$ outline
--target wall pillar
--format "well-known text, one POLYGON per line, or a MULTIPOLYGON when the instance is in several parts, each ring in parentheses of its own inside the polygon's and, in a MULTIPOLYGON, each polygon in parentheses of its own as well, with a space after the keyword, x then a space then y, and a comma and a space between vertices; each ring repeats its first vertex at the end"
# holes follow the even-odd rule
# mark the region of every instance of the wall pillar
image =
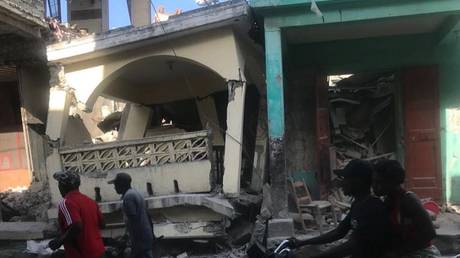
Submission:
POLYGON ((265 32, 266 52, 267 107, 268 111, 269 143, 269 170, 271 181, 273 208, 273 218, 283 218, 287 216, 287 193, 285 149, 285 125, 284 102, 284 86, 282 37, 280 28, 266 28, 265 32))
POLYGON ((145 133, 148 126, 151 121, 152 109, 141 105, 135 104, 127 104, 124 111, 122 116, 118 139, 121 140, 127 140, 140 139, 144 138, 145 133))
POLYGON ((70 88, 67 87, 65 80, 64 67, 58 64, 54 64, 49 67, 50 73, 50 91, 47 120, 46 129, 46 134, 49 139, 49 146, 50 150, 46 159, 46 165, 49 184, 51 192, 52 203, 56 204, 60 198, 57 184, 53 179, 53 174, 63 169, 59 153, 59 148, 63 143, 64 136, 69 114, 69 110, 73 94, 70 88))
POLYGON ((269 135, 269 172, 271 181, 272 217, 268 224, 268 235, 267 244, 269 248, 274 246, 278 241, 294 236, 294 227, 293 220, 288 217, 288 200, 287 177, 285 151, 285 132, 284 87, 283 56, 283 42, 281 28, 275 28, 265 27, 266 73, 268 121, 269 135))
POLYGON ((232 195, 238 195, 240 191, 240 185, 242 161, 243 131, 244 111, 246 88, 246 83, 241 81, 228 81, 228 90, 227 123, 227 130, 225 144, 224 171, 223 182, 223 190, 225 194, 232 195))
POLYGON ((128 1, 130 13, 130 16, 131 22, 134 27, 138 27, 147 25, 151 24, 151 4, 150 0, 130 0, 132 1, 128 1))

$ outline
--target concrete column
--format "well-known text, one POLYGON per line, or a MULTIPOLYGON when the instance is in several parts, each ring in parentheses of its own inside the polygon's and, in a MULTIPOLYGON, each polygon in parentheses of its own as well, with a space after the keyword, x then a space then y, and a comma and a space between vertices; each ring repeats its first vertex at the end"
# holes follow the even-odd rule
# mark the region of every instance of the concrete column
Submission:
POLYGON ((227 118, 227 129, 225 145, 224 170, 223 183, 223 190, 225 194, 232 195, 238 195, 240 191, 240 182, 242 162, 243 131, 246 85, 244 82, 238 81, 228 81, 228 89, 229 93, 228 95, 227 118))
POLYGON ((67 89, 60 87, 51 87, 50 90, 50 95, 48 117, 47 122, 46 133, 51 141, 59 141, 59 143, 62 143, 64 138, 65 129, 67 126, 70 105, 71 99, 71 95, 67 89))
POLYGON ((135 104, 127 104, 123 113, 119 133, 119 140, 123 140, 142 139, 144 136, 147 128, 150 122, 152 111, 150 108, 141 105, 135 104))
POLYGON ((271 182, 272 218, 268 224, 268 233, 267 246, 272 247, 279 241, 290 237, 294 235, 294 228, 292 219, 288 218, 288 209, 287 196, 288 198, 286 163, 285 154, 285 137, 284 84, 283 61, 283 51, 282 36, 280 28, 275 28, 265 27, 266 57, 266 71, 267 99, 269 138, 269 170, 271 182))
POLYGON ((70 1, 67 1, 68 19, 71 24, 78 24, 79 28, 86 29, 91 33, 99 33, 108 30, 109 17, 108 16, 108 0, 101 0, 97 1, 91 0, 74 0, 70 1))
POLYGON ((150 24, 151 24, 151 4, 150 0, 131 0, 129 1, 128 1, 130 13, 130 17, 132 25, 135 27, 144 26, 150 24))
POLYGON ((207 97, 203 99, 198 101, 197 100, 197 105, 201 121, 203 128, 212 129, 212 144, 216 146, 224 146, 224 141, 222 131, 219 125, 218 117, 214 99, 211 97, 207 97))
POLYGON ((285 161, 285 125, 284 102, 284 86, 282 37, 280 28, 266 28, 265 32, 266 52, 267 107, 268 111, 269 143, 269 170, 271 181, 273 208, 273 218, 282 218, 287 216, 287 180, 285 161))
POLYGON ((57 187, 57 183, 51 178, 54 173, 63 169, 59 153, 59 147, 62 145, 69 114, 69 110, 72 98, 72 92, 66 85, 63 65, 50 65, 50 92, 46 130, 46 134, 49 139, 50 154, 46 157, 46 164, 47 172, 51 193, 52 203, 56 204, 60 198, 59 191, 57 187))

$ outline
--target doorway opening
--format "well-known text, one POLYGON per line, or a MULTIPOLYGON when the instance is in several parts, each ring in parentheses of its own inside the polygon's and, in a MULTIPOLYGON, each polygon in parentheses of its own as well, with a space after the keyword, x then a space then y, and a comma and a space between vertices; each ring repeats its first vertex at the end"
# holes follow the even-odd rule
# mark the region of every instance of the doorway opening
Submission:
POLYGON ((397 139, 402 135, 401 126, 400 109, 399 78, 395 72, 380 72, 378 73, 369 73, 338 75, 328 76, 328 85, 329 115, 330 121, 329 125, 331 144, 330 148, 332 169, 337 168, 343 168, 351 159, 362 159, 375 162, 381 159, 397 159, 402 161, 397 139))
POLYGON ((9 67, 0 67, 0 192, 11 190, 14 191, 21 191, 27 189, 31 182, 31 175, 28 168, 28 160, 24 135, 21 111, 21 100, 19 88, 19 82, 17 77, 16 68, 8 66, 9 67))

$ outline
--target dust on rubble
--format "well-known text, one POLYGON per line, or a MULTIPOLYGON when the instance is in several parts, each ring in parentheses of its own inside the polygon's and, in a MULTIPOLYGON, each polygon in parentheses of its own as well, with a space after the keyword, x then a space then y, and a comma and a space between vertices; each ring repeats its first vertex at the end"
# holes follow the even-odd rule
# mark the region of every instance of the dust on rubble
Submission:
POLYGON ((20 221, 40 221, 47 222, 47 210, 49 209, 51 197, 48 185, 40 182, 34 182, 27 190, 20 192, 13 192, 11 191, 0 193, 0 206, 2 213, 3 221, 17 222, 20 221))

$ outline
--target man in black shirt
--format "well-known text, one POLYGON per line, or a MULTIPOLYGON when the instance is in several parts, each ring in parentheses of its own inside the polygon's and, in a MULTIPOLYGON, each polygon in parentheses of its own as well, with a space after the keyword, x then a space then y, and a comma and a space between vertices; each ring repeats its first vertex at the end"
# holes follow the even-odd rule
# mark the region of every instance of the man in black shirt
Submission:
POLYGON ((370 163, 362 160, 351 160, 344 169, 335 171, 341 180, 341 186, 345 194, 354 198, 349 212, 343 221, 342 220, 337 228, 327 233, 314 238, 302 241, 293 238, 293 247, 296 248, 306 245, 316 245, 330 243, 342 239, 347 235, 349 231, 353 231, 347 241, 327 250, 313 257, 318 258, 352 257, 353 258, 377 258, 381 256, 386 245, 386 237, 388 234, 389 216, 386 208, 381 200, 371 194, 372 175, 373 171, 370 163))

